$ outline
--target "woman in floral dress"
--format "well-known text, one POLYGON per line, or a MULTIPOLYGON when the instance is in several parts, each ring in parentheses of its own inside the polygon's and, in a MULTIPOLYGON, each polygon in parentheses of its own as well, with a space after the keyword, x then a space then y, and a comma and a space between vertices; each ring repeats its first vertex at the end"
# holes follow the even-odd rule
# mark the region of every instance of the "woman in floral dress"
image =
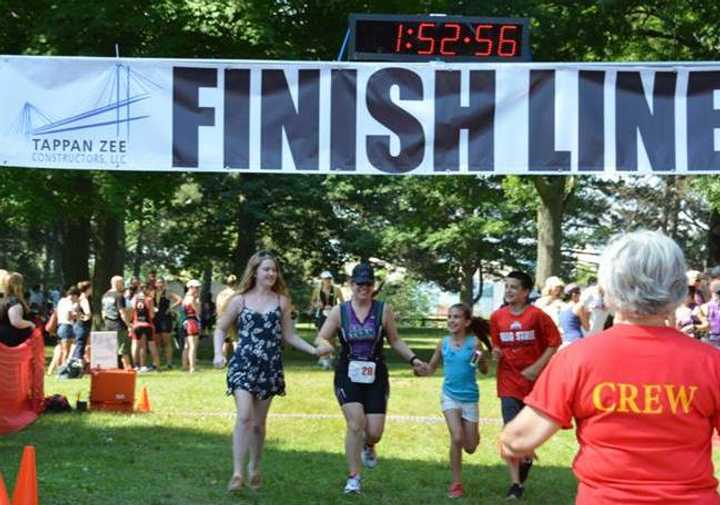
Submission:
POLYGON ((285 384, 282 361, 282 345, 283 341, 314 356, 330 351, 330 348, 316 348, 302 339, 294 332, 290 312, 291 305, 286 284, 282 276, 278 260, 270 252, 260 251, 252 256, 248 262, 237 294, 231 299, 226 310, 218 321, 214 337, 215 352, 214 365, 220 368, 226 364, 222 349, 226 332, 233 323, 237 327, 238 345, 228 364, 227 379, 228 394, 234 395, 237 409, 237 417, 233 435, 233 474, 228 486, 228 491, 239 491, 245 482, 243 469, 245 456, 249 452, 247 471, 249 488, 257 490, 261 485, 260 462, 265 438, 266 420, 273 396, 285 394, 285 384))

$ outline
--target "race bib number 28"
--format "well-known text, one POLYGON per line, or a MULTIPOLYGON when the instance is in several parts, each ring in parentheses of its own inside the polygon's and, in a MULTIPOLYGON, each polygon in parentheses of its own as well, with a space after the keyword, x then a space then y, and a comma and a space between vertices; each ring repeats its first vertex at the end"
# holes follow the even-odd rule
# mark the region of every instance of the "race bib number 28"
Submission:
POLYGON ((370 384, 374 383, 375 377, 376 363, 369 361, 360 361, 354 360, 349 362, 348 375, 351 381, 355 383, 370 384))

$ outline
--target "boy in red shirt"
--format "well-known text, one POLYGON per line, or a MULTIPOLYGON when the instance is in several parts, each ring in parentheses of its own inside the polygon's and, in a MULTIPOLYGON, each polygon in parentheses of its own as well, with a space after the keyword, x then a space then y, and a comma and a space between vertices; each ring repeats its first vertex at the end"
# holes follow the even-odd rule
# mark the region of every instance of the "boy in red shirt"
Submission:
MULTIPOLYGON (((499 361, 497 371, 497 394, 501 401, 501 407, 504 425, 508 423, 523 409, 525 397, 531 392, 535 380, 561 344, 561 338, 557 328, 551 318, 545 312, 527 303, 532 283, 530 276, 521 271, 513 271, 505 278, 505 299, 507 305, 495 311, 490 317, 490 330, 493 347, 493 357, 499 361)), ((518 499, 522 496, 524 489, 523 485, 528 475, 532 463, 531 459, 508 458, 507 462, 510 472, 512 483, 507 493, 506 499, 518 499)))
POLYGON ((615 315, 614 326, 574 344, 559 352, 545 369, 525 402, 527 406, 501 433, 501 451, 508 457, 522 457, 530 454, 561 428, 571 428, 574 421, 579 450, 573 462, 573 470, 579 482, 576 505, 642 505, 652 503, 667 505, 720 505, 712 459, 713 431, 720 429, 720 352, 708 344, 696 340, 667 325, 679 304, 687 298, 686 264, 682 251, 673 240, 658 232, 639 231, 616 238, 608 244, 600 259, 599 282, 615 315))

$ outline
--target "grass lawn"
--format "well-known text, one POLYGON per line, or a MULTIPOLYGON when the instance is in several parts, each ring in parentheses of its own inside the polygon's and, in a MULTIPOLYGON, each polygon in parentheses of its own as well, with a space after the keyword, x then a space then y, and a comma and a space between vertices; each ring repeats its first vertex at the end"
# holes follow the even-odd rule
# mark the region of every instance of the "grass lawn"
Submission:
MULTIPOLYGON (((212 369, 209 364, 209 342, 205 341, 202 352, 203 366, 194 376, 176 370, 138 376, 138 387, 147 386, 154 411, 150 414, 125 415, 94 412, 46 415, 20 433, 0 438, 0 469, 8 487, 12 490, 23 446, 29 444, 36 446, 41 505, 170 505, 273 504, 282 505, 335 504, 412 505, 445 503, 450 476, 447 460, 448 434, 438 406, 442 372, 431 378, 417 378, 389 351, 391 398, 385 435, 378 447, 380 466, 364 473, 362 496, 342 496, 346 468, 343 452, 344 423, 333 395, 332 373, 320 370, 309 357, 290 350, 284 355, 288 395, 274 400, 270 413, 263 467, 264 487, 257 494, 248 490, 229 496, 224 490, 231 473, 231 433, 234 421, 233 399, 225 396, 225 372, 212 369)), ((465 502, 476 504, 504 503, 504 494, 509 484, 508 472, 497 454, 496 443, 501 425, 493 375, 480 379, 481 442, 477 453, 464 459, 465 502)), ((570 465, 577 446, 572 432, 562 432, 539 451, 539 458, 526 487, 526 504, 573 504, 576 484, 570 465)), ((89 392, 89 377, 76 380, 46 380, 46 394, 63 393, 73 404, 78 393, 86 400, 89 392)), ((422 358, 428 359, 442 331, 424 329, 400 332, 422 358)))

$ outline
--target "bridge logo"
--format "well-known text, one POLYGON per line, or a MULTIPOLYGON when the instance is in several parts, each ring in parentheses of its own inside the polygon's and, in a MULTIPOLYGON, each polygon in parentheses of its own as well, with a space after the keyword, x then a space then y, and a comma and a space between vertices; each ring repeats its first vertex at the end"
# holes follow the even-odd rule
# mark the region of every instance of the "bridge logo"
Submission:
POLYGON ((48 109, 57 111, 57 107, 49 106, 44 107, 38 103, 25 102, 10 128, 10 134, 24 137, 30 144, 33 160, 40 163, 76 165, 80 168, 93 168, 92 165, 120 167, 125 164, 131 136, 131 126, 150 117, 152 95, 163 88, 148 77, 124 64, 114 64, 103 72, 102 76, 92 88, 95 92, 88 93, 87 85, 83 87, 82 94, 89 93, 84 97, 79 95, 74 102, 76 108, 65 114, 50 113, 48 109))

